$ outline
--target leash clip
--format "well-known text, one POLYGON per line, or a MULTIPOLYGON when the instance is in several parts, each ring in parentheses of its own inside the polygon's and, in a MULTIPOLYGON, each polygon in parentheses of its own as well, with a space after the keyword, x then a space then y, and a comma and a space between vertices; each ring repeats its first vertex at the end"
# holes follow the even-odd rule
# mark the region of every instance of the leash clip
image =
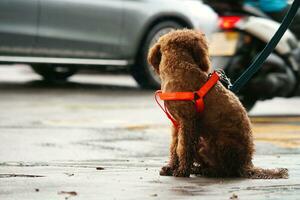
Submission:
POLYGON ((227 77, 226 74, 223 69, 219 69, 214 71, 219 75, 220 79, 220 81, 224 87, 227 87, 225 88, 229 89, 233 86, 232 85, 230 78, 227 77))

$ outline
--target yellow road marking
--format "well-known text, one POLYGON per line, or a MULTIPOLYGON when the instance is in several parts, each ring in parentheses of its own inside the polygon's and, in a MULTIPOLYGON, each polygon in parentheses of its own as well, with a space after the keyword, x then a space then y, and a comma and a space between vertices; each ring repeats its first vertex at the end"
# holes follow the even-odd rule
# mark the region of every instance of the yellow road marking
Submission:
POLYGON ((299 117, 297 116, 290 116, 280 117, 274 116, 276 117, 250 117, 252 122, 255 123, 274 123, 279 122, 277 123, 291 122, 300 123, 300 115, 299 117))
POLYGON ((268 142, 281 147, 288 148, 299 148, 300 146, 300 117, 294 116, 291 117, 287 116, 285 117, 251 117, 251 120, 253 124, 253 128, 254 136, 255 140, 259 141, 268 142))

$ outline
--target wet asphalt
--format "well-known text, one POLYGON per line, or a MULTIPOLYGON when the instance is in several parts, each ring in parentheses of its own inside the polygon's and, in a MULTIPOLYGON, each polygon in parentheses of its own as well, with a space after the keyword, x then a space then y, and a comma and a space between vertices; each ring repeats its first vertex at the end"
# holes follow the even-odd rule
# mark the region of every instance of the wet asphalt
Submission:
POLYGON ((300 98, 283 99, 279 98, 269 101, 259 102, 249 114, 253 123, 256 148, 254 160, 255 165, 268 168, 285 167, 289 169, 290 178, 281 180, 219 179, 212 179, 193 176, 189 178, 162 177, 158 174, 160 167, 168 160, 168 149, 170 137, 169 132, 170 123, 156 105, 153 96, 153 92, 139 89, 133 79, 127 75, 80 74, 71 78, 69 82, 51 84, 41 81, 40 77, 31 72, 27 66, 19 65, 15 66, 0 66, 0 199, 185 199, 300 199, 300 98))

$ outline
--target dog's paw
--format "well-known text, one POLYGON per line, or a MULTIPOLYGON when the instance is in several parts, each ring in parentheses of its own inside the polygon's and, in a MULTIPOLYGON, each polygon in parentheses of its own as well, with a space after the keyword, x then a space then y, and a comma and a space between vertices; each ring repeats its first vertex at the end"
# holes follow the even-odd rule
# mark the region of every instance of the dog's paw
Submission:
POLYGON ((169 165, 165 165, 167 166, 162 167, 160 171, 160 175, 163 176, 172 176, 173 175, 173 171, 174 171, 169 165))
POLYGON ((193 174, 197 175, 202 173, 203 167, 200 165, 193 165, 191 168, 191 174, 193 174))
POLYGON ((173 175, 175 177, 189 177, 190 176, 190 172, 189 172, 186 170, 182 170, 176 169, 178 170, 174 170, 173 175))

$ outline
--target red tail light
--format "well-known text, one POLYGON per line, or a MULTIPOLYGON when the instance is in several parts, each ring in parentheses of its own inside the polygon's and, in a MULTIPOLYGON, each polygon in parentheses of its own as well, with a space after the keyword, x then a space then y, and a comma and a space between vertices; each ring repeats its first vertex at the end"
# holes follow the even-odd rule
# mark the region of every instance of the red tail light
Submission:
POLYGON ((219 26, 221 29, 225 29, 225 30, 229 29, 233 29, 235 27, 236 23, 238 23, 241 19, 243 17, 237 16, 220 16, 219 19, 219 26))

